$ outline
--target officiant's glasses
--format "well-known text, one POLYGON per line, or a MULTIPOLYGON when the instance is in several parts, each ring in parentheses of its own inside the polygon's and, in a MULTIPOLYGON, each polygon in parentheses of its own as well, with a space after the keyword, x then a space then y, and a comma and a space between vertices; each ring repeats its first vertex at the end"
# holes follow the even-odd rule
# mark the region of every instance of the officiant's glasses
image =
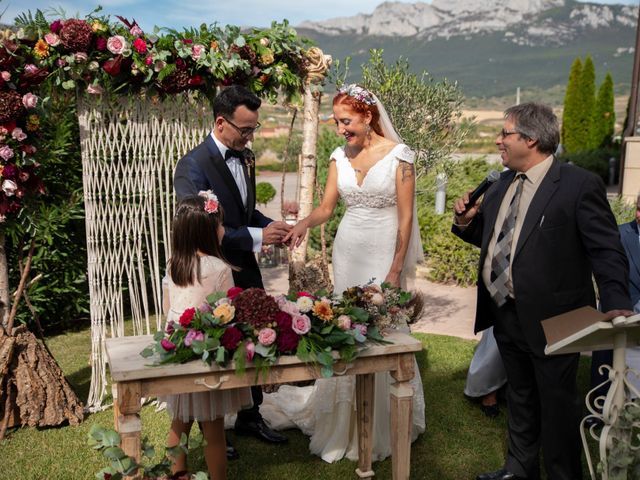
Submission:
POLYGON ((231 121, 228 119, 223 117, 225 121, 229 124, 239 133, 241 137, 246 138, 250 136, 258 130, 261 126, 262 125, 258 122, 255 127, 240 127, 236 125, 231 121))
POLYGON ((499 133, 498 135, 503 138, 505 138, 513 134, 519 134, 520 132, 516 130, 510 131, 508 131, 504 129, 502 129, 499 133))

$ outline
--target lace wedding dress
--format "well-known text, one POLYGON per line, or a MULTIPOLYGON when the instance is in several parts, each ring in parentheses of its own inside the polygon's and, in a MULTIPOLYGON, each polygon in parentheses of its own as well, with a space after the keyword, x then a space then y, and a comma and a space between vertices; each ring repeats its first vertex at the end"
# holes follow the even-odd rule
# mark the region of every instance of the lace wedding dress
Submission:
MULTIPOLYGON (((414 163, 414 154, 405 144, 398 144, 389 153, 370 168, 361 185, 358 186, 356 174, 342 148, 335 149, 331 157, 336 162, 339 193, 347 207, 334 241, 332 262, 334 278, 334 291, 339 294, 351 286, 362 285, 372 280, 378 284, 383 282, 390 268, 395 251, 398 222, 396 195, 396 171, 400 161, 414 163)), ((281 386, 277 393, 266 394, 261 409, 262 415, 272 427, 277 429, 297 427, 310 437, 310 451, 330 463, 345 457, 356 461, 358 457, 358 449, 355 407, 355 376, 345 376, 317 380, 314 386, 304 387, 281 386)), ((375 374, 375 394, 373 424, 373 460, 381 460, 391 455, 390 408, 389 393, 393 380, 388 372, 375 374)), ((412 441, 425 430, 425 409, 423 389, 419 371, 416 363, 416 375, 411 382, 414 388, 412 441)), ((415 220, 405 264, 413 269, 422 252, 415 220)), ((409 332, 407 325, 399 329, 409 332)))
MULTIPOLYGON (((233 286, 232 273, 228 265, 218 258, 211 256, 203 256, 199 258, 201 282, 185 287, 176 286, 168 277, 165 293, 165 309, 167 313, 167 322, 171 321, 178 322, 181 315, 187 308, 193 307, 198 308, 205 300, 208 295, 217 291, 226 291, 233 286)), ((159 400, 166 402, 168 411, 171 418, 178 418, 185 422, 192 420, 203 421, 214 420, 228 413, 234 413, 241 409, 252 406, 251 388, 240 388, 240 389, 171 395, 159 400)))

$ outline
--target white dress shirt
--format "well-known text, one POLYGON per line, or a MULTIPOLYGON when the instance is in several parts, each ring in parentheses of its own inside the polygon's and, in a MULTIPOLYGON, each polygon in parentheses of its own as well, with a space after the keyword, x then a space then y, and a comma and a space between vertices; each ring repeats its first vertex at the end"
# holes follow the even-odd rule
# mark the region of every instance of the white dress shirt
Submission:
MULTIPOLYGON (((246 210, 247 202, 247 186, 243 166, 239 158, 231 157, 226 160, 226 164, 230 171, 235 181, 241 196, 242 201, 246 210)), ((257 227, 247 227, 250 234, 253 240, 253 252, 260 252, 262 245, 262 229, 257 227)), ((211 131, 211 136, 218 148, 223 158, 224 158, 228 149, 220 140, 216 138, 215 133, 211 131)))

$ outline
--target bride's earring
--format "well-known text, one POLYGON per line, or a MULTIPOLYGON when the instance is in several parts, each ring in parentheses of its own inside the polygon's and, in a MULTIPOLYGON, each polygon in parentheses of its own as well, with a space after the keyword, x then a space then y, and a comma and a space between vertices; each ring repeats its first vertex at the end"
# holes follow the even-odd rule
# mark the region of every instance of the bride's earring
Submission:
POLYGON ((366 137, 369 143, 371 142, 371 128, 370 124, 367 123, 366 126, 366 137))

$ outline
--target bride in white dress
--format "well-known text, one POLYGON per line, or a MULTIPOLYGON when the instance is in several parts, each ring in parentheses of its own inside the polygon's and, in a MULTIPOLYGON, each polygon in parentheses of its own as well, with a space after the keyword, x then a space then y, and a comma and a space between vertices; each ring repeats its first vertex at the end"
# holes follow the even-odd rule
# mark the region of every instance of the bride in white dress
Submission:
MULTIPOLYGON (((350 85, 340 90, 333 103, 333 112, 339 134, 344 136, 347 145, 332 152, 323 201, 309 216, 299 222, 289 234, 292 247, 298 246, 310 228, 325 222, 330 218, 340 196, 347 206, 334 240, 332 261, 335 293, 340 294, 349 287, 373 281, 379 284, 385 281, 406 288, 406 279, 415 274, 415 265, 423 257, 415 210, 415 184, 414 153, 400 141, 383 106, 371 92, 357 85, 350 85)), ((345 457, 356 461, 358 457, 357 432, 355 409, 355 376, 345 376, 317 380, 314 386, 306 387, 281 386, 277 393, 266 395, 260 411, 273 428, 290 428, 296 426, 311 437, 310 451, 330 463, 345 457)), ((391 445, 389 387, 393 380, 388 372, 376 374, 373 426, 373 460, 380 460, 391 455, 391 445)), ((412 440, 425 430, 424 397, 418 366, 413 382, 414 392, 412 440)), ((398 327, 408 332, 407 325, 398 327)))

